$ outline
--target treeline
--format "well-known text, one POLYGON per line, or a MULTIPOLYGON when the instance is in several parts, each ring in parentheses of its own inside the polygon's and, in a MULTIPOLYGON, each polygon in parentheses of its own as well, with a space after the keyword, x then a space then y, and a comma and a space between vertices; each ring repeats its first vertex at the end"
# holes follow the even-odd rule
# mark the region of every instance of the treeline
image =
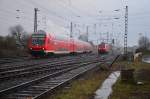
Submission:
POLYGON ((150 39, 148 37, 144 36, 143 36, 139 38, 138 44, 139 45, 137 50, 136 48, 136 52, 141 52, 145 53, 150 52, 150 39))
POLYGON ((16 50, 17 48, 16 43, 16 39, 12 38, 14 37, 8 36, 4 36, 6 37, 0 36, 0 49, 2 50, 6 50, 4 49, 9 50, 16 50))
POLYGON ((22 56, 26 56, 27 54, 27 45, 29 37, 28 33, 25 32, 21 25, 15 25, 17 26, 10 27, 10 33, 6 36, 0 36, 0 57, 9 57, 22 56))

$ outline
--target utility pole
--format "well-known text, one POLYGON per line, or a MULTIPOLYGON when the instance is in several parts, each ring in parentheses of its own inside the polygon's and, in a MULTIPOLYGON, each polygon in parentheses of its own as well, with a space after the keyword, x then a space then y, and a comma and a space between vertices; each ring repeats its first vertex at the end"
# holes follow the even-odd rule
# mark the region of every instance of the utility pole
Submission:
MULTIPOLYGON (((94 24, 94 28, 93 29, 96 36, 97 36, 97 24, 94 24)), ((97 45, 98 43, 98 38, 97 40, 97 45)))
POLYGON ((109 32, 107 32, 107 43, 109 43, 109 32))
POLYGON ((113 39, 114 33, 114 23, 112 21, 112 29, 111 40, 113 39))
POLYGON ((124 55, 126 59, 127 57, 127 41, 128 27, 128 6, 126 6, 125 11, 125 28, 124 41, 124 55))
POLYGON ((145 40, 144 39, 145 42, 145 50, 147 50, 147 41, 146 32, 145 34, 145 38, 144 36, 145 40))
POLYGON ((46 17, 47 16, 43 17, 44 25, 44 30, 46 30, 47 25, 46 21, 46 17))
POLYGON ((70 38, 74 37, 73 36, 73 23, 71 21, 70 28, 70 38))
POLYGON ((89 26, 86 27, 87 38, 87 42, 88 42, 89 30, 89 26))
MULTIPOLYGON (((71 21, 70 26, 70 38, 73 38, 73 23, 71 21)), ((73 54, 75 50, 74 47, 74 39, 72 39, 73 45, 72 44, 73 52, 73 54)))
POLYGON ((100 28, 99 33, 99 44, 100 44, 102 40, 101 29, 101 24, 99 24, 99 30, 100 28))
POLYGON ((99 36, 99 45, 101 43, 102 39, 101 40, 102 36, 100 31, 99 36))
POLYGON ((95 35, 97 33, 96 29, 97 27, 96 23, 95 25, 94 23, 94 29, 95 35))
POLYGON ((34 18, 34 33, 37 32, 37 11, 39 11, 38 8, 34 8, 34 13, 35 11, 34 18))

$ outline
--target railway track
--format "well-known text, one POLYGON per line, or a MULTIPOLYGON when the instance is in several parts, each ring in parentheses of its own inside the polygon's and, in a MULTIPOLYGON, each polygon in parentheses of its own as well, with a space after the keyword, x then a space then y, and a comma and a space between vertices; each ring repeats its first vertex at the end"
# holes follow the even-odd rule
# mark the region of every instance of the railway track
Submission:
POLYGON ((74 64, 77 64, 82 63, 88 61, 88 59, 83 59, 85 58, 79 59, 81 58, 75 58, 77 59, 72 59, 68 60, 61 62, 63 61, 57 62, 43 64, 39 64, 37 67, 37 65, 33 65, 29 67, 25 68, 12 70, 1 72, 0 73, 0 80, 9 79, 13 78, 14 80, 14 77, 18 77, 36 74, 40 74, 45 73, 49 71, 54 71, 59 69, 66 68, 66 66, 74 64))
POLYGON ((52 62, 44 64, 40 64, 31 66, 27 66, 27 68, 17 69, 8 71, 0 72, 0 81, 1 79, 0 86, 0 90, 6 89, 7 88, 18 84, 21 83, 28 81, 31 79, 37 79, 35 78, 40 77, 48 74, 51 73, 55 72, 64 68, 66 68, 73 65, 78 64, 89 61, 89 59, 91 59, 96 56, 87 56, 86 58, 82 56, 83 57, 79 56, 81 57, 77 57, 70 59, 71 58, 67 58, 67 60, 64 60, 64 59, 60 61, 61 60, 57 60, 57 62, 52 62))
POLYGON ((7 57, 3 58, 0 58, 0 64, 6 64, 11 63, 24 61, 29 59, 29 57, 7 57))
MULTIPOLYGON (((63 61, 67 60, 72 59, 72 56, 65 56, 67 57, 59 58, 52 58, 44 59, 30 60, 25 61, 21 62, 14 63, 8 64, 0 65, 0 72, 8 71, 12 70, 23 69, 21 68, 26 68, 41 64, 50 63, 56 62, 63 61)), ((74 56, 73 59, 80 58, 81 57, 85 57, 85 55, 77 55, 79 56, 74 56)))
POLYGON ((83 65, 85 66, 79 65, 83 67, 78 68, 74 69, 76 68, 69 68, 58 72, 54 74, 48 75, 44 77, 31 81, 21 85, 18 85, 15 89, 14 87, 9 89, 10 90, 5 90, 5 92, 3 92, 3 94, 4 96, 1 96, 2 99, 25 99, 29 97, 30 97, 37 99, 43 96, 44 94, 53 90, 57 87, 58 87, 68 81, 74 78, 84 72, 90 69, 95 67, 97 63, 93 64, 85 64, 83 65), (11 92, 15 92, 16 93, 11 93, 11 92), (9 95, 5 95, 7 94, 10 93, 9 95), (23 87, 24 90, 22 90, 23 87), (20 88, 20 91, 17 90, 19 90, 20 88), (4 94, 5 93, 6 91, 6 94, 4 94), (66 72, 68 73, 65 73, 66 72), (63 75, 60 75, 61 74, 63 75))
MULTIPOLYGON (((4 89, 0 91, 0 99, 23 99, 30 98, 37 99, 42 97, 46 95, 45 94, 50 92, 60 86, 64 84, 72 79, 73 79, 83 73, 93 68, 95 68, 96 65, 101 63, 100 60, 102 60, 98 57, 87 57, 86 56, 87 60, 86 59, 82 57, 80 57, 84 59, 82 60, 80 58, 81 62, 79 60, 75 63, 76 62, 68 63, 67 62, 61 65, 61 69, 59 64, 59 66, 56 65, 56 63, 54 67, 60 67, 55 69, 57 70, 55 70, 51 68, 47 69, 43 69, 43 73, 44 72, 48 70, 51 71, 44 74, 41 74, 41 76, 37 76, 37 72, 34 80, 31 76, 30 80, 26 81, 23 82, 23 83, 12 86, 4 89)), ((32 75, 33 77, 33 74, 28 75, 28 76, 32 75)), ((107 58, 106 60, 108 60, 107 58)))

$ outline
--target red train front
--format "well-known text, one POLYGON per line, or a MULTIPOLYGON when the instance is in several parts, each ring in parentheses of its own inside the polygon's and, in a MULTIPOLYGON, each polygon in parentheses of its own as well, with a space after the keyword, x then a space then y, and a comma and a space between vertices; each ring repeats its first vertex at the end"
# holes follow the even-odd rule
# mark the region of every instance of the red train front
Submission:
POLYGON ((110 52, 111 48, 112 47, 108 44, 103 42, 102 43, 98 45, 98 53, 101 54, 110 52))
POLYGON ((46 55, 45 50, 47 49, 47 45, 48 37, 47 38, 48 35, 43 31, 39 31, 36 33, 31 35, 30 37, 28 46, 30 54, 34 56, 41 55, 46 55))
POLYGON ((36 33, 32 34, 29 40, 29 44, 28 45, 30 54, 33 56, 43 56, 55 54, 63 54, 76 53, 91 52, 92 50, 92 46, 88 43, 83 41, 71 39, 67 37, 58 36, 50 34, 47 33, 41 30, 36 33))

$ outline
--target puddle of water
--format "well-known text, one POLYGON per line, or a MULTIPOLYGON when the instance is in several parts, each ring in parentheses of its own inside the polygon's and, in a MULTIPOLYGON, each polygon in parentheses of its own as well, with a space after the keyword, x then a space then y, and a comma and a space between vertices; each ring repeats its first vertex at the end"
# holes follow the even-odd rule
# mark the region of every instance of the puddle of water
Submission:
POLYGON ((108 98, 112 92, 112 88, 113 84, 115 84, 117 80, 120 75, 120 71, 116 71, 116 72, 111 73, 108 78, 104 81, 100 89, 99 89, 94 93, 96 94, 94 98, 95 99, 108 99, 108 98))
POLYGON ((150 63, 150 57, 145 57, 147 58, 143 58, 142 61, 148 63, 150 63))

